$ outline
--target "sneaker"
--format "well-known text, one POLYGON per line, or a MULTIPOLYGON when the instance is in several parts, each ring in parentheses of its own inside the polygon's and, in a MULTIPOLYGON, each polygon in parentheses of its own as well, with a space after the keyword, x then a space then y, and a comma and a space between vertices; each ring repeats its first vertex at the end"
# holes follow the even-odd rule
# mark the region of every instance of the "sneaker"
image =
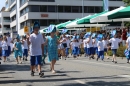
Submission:
POLYGON ((97 62, 99 58, 97 58, 96 60, 97 62))
POLYGON ((25 61, 28 61, 26 58, 25 61))
POLYGON ((32 76, 34 76, 34 72, 32 70, 31 75, 32 76))
POLYGON ((115 65, 117 62, 118 61, 115 61, 115 65))
POLYGON ((42 73, 41 71, 39 74, 40 77, 43 77, 44 75, 43 71, 42 73))
POLYGON ((127 63, 129 64, 129 60, 127 63))
POLYGON ((113 60, 112 62, 114 62, 113 60))

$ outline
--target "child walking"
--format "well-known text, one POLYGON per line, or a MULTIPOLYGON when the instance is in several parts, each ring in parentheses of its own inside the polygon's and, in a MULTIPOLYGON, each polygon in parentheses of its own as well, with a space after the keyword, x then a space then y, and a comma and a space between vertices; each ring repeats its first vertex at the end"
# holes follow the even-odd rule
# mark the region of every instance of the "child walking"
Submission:
POLYGON ((22 59, 22 42, 21 44, 20 39, 18 35, 16 38, 16 42, 14 44, 14 55, 16 59, 18 65, 19 63, 22 64, 21 57, 22 59))
POLYGON ((100 57, 103 62, 104 58, 104 49, 102 39, 102 37, 98 39, 97 48, 98 46, 98 53, 97 62, 100 57))
POLYGON ((8 50, 7 39, 5 35, 3 38, 2 44, 1 42, 2 48, 2 55, 4 58, 4 62, 6 62, 6 58, 8 55, 8 50))

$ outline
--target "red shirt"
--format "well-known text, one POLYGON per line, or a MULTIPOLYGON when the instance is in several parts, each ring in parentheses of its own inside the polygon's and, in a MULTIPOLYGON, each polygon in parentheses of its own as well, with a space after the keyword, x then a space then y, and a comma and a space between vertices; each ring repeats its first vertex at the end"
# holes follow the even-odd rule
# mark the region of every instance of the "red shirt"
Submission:
POLYGON ((123 29, 122 36, 122 40, 127 40, 127 31, 126 33, 125 29, 123 29))

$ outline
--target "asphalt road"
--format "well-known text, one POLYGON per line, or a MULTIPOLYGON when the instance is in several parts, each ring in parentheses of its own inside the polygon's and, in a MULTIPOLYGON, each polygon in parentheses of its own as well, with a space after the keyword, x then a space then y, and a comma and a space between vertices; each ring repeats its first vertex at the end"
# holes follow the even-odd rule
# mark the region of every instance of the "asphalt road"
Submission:
POLYGON ((55 68, 57 72, 56 74, 52 74, 49 70, 50 67, 48 62, 47 64, 42 67, 43 72, 44 70, 45 76, 42 78, 41 79, 38 75, 38 73, 35 73, 35 75, 33 78, 30 74, 30 68, 29 61, 25 62, 22 63, 24 64, 19 64, 17 65, 14 58, 12 56, 10 62, 2 63, 0 66, 0 86, 130 86, 130 64, 127 64, 125 59, 118 58, 118 63, 116 64, 112 63, 111 60, 106 60, 105 58, 105 62, 104 62, 100 60, 98 62, 95 60, 89 60, 89 59, 84 57, 80 57, 77 59, 69 58, 66 60, 60 60, 56 62, 55 68))

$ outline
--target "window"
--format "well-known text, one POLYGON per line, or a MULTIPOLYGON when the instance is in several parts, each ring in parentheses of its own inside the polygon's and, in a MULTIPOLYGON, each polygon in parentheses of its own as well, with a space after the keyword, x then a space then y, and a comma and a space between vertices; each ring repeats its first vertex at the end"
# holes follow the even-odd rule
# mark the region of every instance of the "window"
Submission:
POLYGON ((47 6, 40 6, 40 12, 47 12, 47 6))
POLYGON ((31 5, 30 8, 31 12, 39 12, 40 11, 40 7, 37 5, 31 5))
POLYGON ((57 20, 48 20, 48 22, 49 26, 51 24, 55 24, 57 20))
POLYGON ((11 16, 11 18, 12 23, 15 19, 16 21, 16 16, 15 14, 12 18, 11 16))
POLYGON ((58 6, 58 12, 64 12, 64 6, 58 6))
POLYGON ((79 13, 80 11, 80 7, 78 6, 72 6, 72 13, 79 13))
POLYGON ((95 13, 95 10, 93 6, 92 7, 88 7, 88 13, 95 13))
POLYGON ((46 20, 40 20, 40 25, 43 26, 48 26, 48 21, 46 20))
POLYGON ((16 9, 16 5, 15 5, 11 8, 10 12, 14 11, 16 9))
POLYGON ((71 6, 65 6, 65 12, 71 12, 71 6))
POLYGON ((4 22, 10 22, 10 17, 4 17, 3 20, 4 18, 4 22))
POLYGON ((56 12, 56 7, 54 6, 48 6, 48 12, 56 12))
POLYGON ((95 7, 95 13, 99 13, 102 12, 102 8, 100 7, 95 7))

